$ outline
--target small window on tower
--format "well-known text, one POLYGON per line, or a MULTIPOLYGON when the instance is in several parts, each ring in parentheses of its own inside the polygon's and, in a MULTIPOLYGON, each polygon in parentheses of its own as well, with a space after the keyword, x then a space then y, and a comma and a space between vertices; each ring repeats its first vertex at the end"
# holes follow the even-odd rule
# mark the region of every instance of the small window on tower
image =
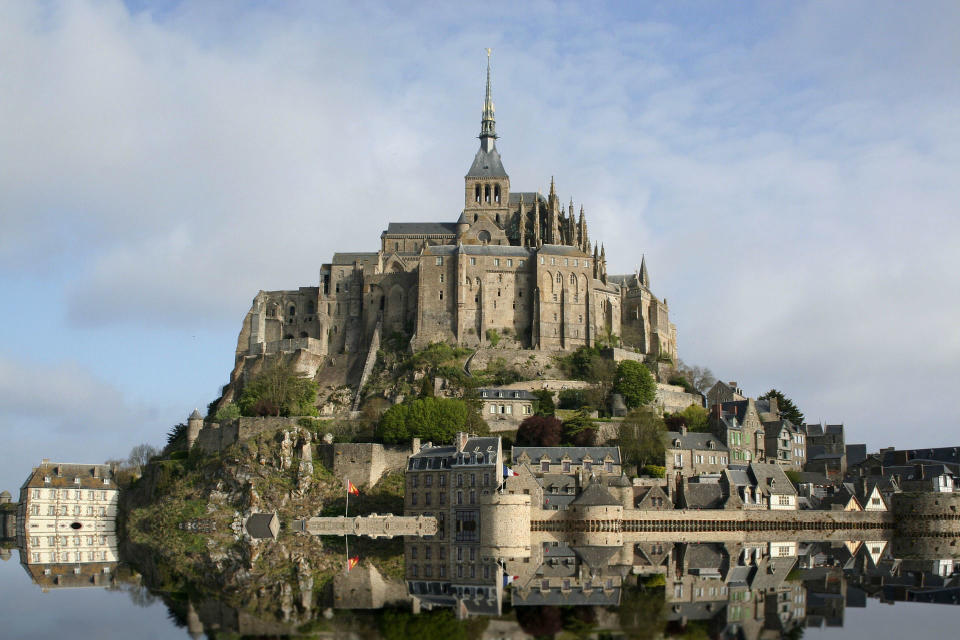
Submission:
POLYGON ((441 266, 443 265, 443 258, 441 257, 436 257, 435 262, 436 265, 441 266))

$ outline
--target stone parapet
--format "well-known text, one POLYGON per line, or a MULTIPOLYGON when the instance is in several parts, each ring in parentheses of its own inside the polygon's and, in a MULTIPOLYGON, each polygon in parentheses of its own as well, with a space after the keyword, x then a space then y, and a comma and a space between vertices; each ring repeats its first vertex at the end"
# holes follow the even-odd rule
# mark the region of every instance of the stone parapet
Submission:
POLYGON ((416 536, 420 537, 435 535, 438 530, 437 519, 431 516, 412 516, 380 515, 375 514, 367 516, 345 517, 316 517, 303 520, 294 520, 291 529, 314 535, 360 535, 373 538, 401 536, 416 536))

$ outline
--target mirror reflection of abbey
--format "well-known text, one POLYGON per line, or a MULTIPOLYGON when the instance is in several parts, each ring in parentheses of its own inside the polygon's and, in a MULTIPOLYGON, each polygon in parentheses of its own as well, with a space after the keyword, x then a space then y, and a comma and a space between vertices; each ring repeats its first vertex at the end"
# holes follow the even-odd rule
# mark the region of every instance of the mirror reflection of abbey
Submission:
POLYGON ((298 350, 319 358, 346 353, 364 353, 382 336, 399 334, 410 338, 415 349, 439 341, 473 347, 488 345, 491 331, 517 349, 570 350, 613 334, 641 354, 676 358, 676 327, 670 323, 667 301, 653 295, 645 259, 633 275, 608 275, 605 249, 591 242, 584 208, 562 203, 552 179, 548 193, 514 190, 498 151, 488 58, 487 81, 478 150, 464 180, 464 205, 456 222, 391 222, 381 236, 378 252, 335 252, 332 262, 321 266, 319 286, 258 293, 245 319, 237 347, 238 364, 246 357, 298 350))

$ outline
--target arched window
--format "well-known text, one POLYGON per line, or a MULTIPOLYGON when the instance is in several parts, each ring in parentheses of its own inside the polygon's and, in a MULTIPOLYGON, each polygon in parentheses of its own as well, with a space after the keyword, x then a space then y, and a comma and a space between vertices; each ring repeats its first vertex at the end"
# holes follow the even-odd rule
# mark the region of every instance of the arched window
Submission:
POLYGON ((495 219, 496 217, 496 223, 499 225, 501 221, 500 216, 500 214, 496 214, 495 219))
POLYGON ((480 203, 481 199, 481 194, 480 185, 478 184, 479 185, 475 185, 475 201, 476 203, 480 203))
POLYGON ((478 220, 478 214, 475 214, 474 217, 474 222, 477 222, 478 220))
POLYGON ((562 283, 562 278, 560 273, 558 272, 557 276, 556 277, 556 282, 559 283, 557 284, 562 283))
POLYGON ((293 316, 294 315, 296 314, 296 307, 291 305, 289 308, 289 315, 293 316))
POLYGON ((491 200, 491 198, 490 187, 488 183, 484 188, 484 199, 485 203, 489 204, 491 200))
POLYGON ((571 285, 576 285, 576 277, 575 275, 571 273, 570 276, 569 280, 571 285))
POLYGON ((495 202, 499 204, 501 201, 501 193, 500 186, 496 185, 494 190, 494 194, 495 202))

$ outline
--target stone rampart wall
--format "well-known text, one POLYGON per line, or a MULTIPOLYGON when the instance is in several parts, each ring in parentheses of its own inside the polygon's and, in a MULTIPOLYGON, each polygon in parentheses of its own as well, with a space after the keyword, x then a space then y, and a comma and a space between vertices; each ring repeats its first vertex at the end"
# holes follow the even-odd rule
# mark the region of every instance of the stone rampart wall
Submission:
MULTIPOLYGON (((423 536, 436 534, 438 527, 436 518, 429 516, 418 516, 373 515, 369 516, 343 517, 316 517, 305 520, 303 526, 303 530, 312 535, 361 535, 373 538, 401 536, 423 536)), ((294 529, 299 529, 295 524, 294 529)))
POLYGON ((204 423, 198 434, 195 446, 207 453, 223 450, 236 443, 250 438, 263 432, 281 428, 297 427, 298 417, 241 417, 236 420, 224 423, 204 423))
POLYGON ((960 493, 911 492, 895 493, 892 497, 891 511, 896 518, 898 529, 904 533, 930 533, 960 537, 960 493))
POLYGON ((332 471, 335 476, 343 480, 348 479, 358 487, 370 487, 376 484, 384 474, 405 469, 409 457, 413 452, 411 446, 387 446, 377 443, 335 443, 317 445, 317 455, 326 467, 332 471))

